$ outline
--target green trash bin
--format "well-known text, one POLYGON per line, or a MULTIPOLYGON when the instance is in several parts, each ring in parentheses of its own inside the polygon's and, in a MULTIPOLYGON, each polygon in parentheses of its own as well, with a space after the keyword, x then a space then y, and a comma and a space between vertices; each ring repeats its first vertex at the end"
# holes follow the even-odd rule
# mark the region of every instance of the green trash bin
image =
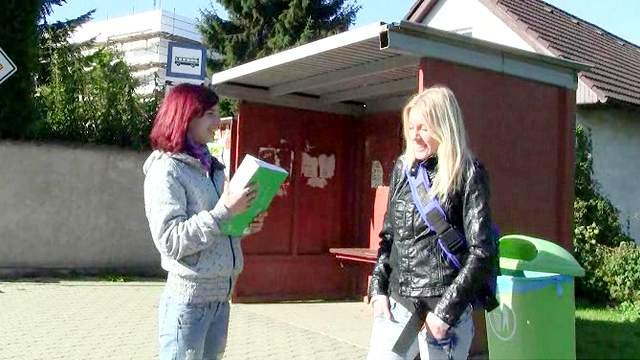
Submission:
POLYGON ((508 235, 500 238, 500 266, 502 274, 497 280, 497 295, 500 306, 486 315, 489 355, 489 359, 575 359, 575 315, 574 276, 584 276, 584 270, 568 251, 551 242, 522 235, 508 235))

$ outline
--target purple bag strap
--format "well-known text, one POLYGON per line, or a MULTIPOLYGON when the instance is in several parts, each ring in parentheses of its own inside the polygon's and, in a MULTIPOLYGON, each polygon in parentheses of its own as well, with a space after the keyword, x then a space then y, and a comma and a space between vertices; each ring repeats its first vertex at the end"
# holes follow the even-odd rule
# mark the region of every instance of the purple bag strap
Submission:
MULTIPOLYGON (((410 188, 413 201, 423 222, 433 231, 437 233, 434 226, 429 222, 427 214, 434 210, 438 212, 446 222, 446 214, 444 210, 437 199, 429 197, 427 204, 423 204, 422 200, 419 195, 418 186, 423 182, 427 193, 430 191, 431 185, 425 169, 420 165, 416 177, 411 176, 409 169, 405 169, 406 174, 410 188)), ((438 246, 441 248, 447 259, 457 270, 461 270, 462 266, 458 258, 449 250, 440 237, 438 237, 438 246)))

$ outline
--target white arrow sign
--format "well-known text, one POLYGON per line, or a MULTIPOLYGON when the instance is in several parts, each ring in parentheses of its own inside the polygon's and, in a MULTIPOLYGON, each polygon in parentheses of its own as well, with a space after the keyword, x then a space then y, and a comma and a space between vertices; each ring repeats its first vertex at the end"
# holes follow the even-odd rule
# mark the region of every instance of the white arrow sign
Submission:
POLYGON ((3 82, 17 71, 17 67, 0 47, 0 84, 3 82))

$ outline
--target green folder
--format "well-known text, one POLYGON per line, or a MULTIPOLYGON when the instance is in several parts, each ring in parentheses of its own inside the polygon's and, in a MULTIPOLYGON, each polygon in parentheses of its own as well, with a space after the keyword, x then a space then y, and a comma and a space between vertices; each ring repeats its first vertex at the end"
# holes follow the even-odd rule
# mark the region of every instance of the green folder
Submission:
POLYGON ((245 231, 256 216, 266 211, 269 207, 273 199, 277 194, 288 175, 287 171, 279 167, 258 159, 250 155, 246 155, 229 183, 230 188, 235 191, 240 191, 250 184, 256 184, 257 196, 250 207, 244 212, 234 216, 222 225, 222 230, 225 234, 233 236, 241 236, 245 234, 245 231))

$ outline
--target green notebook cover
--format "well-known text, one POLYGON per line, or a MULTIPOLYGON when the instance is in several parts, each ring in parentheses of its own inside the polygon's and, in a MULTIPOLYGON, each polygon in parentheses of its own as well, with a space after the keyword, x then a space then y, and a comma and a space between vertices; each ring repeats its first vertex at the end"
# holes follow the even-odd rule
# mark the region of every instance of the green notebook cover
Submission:
POLYGON ((257 215, 267 210, 282 185, 288 176, 288 172, 281 168, 258 159, 250 155, 246 155, 229 183, 232 190, 240 191, 246 187, 249 183, 256 184, 257 192, 257 196, 248 210, 233 217, 222 225, 222 229, 225 234, 233 236, 242 236, 249 225, 257 215))

